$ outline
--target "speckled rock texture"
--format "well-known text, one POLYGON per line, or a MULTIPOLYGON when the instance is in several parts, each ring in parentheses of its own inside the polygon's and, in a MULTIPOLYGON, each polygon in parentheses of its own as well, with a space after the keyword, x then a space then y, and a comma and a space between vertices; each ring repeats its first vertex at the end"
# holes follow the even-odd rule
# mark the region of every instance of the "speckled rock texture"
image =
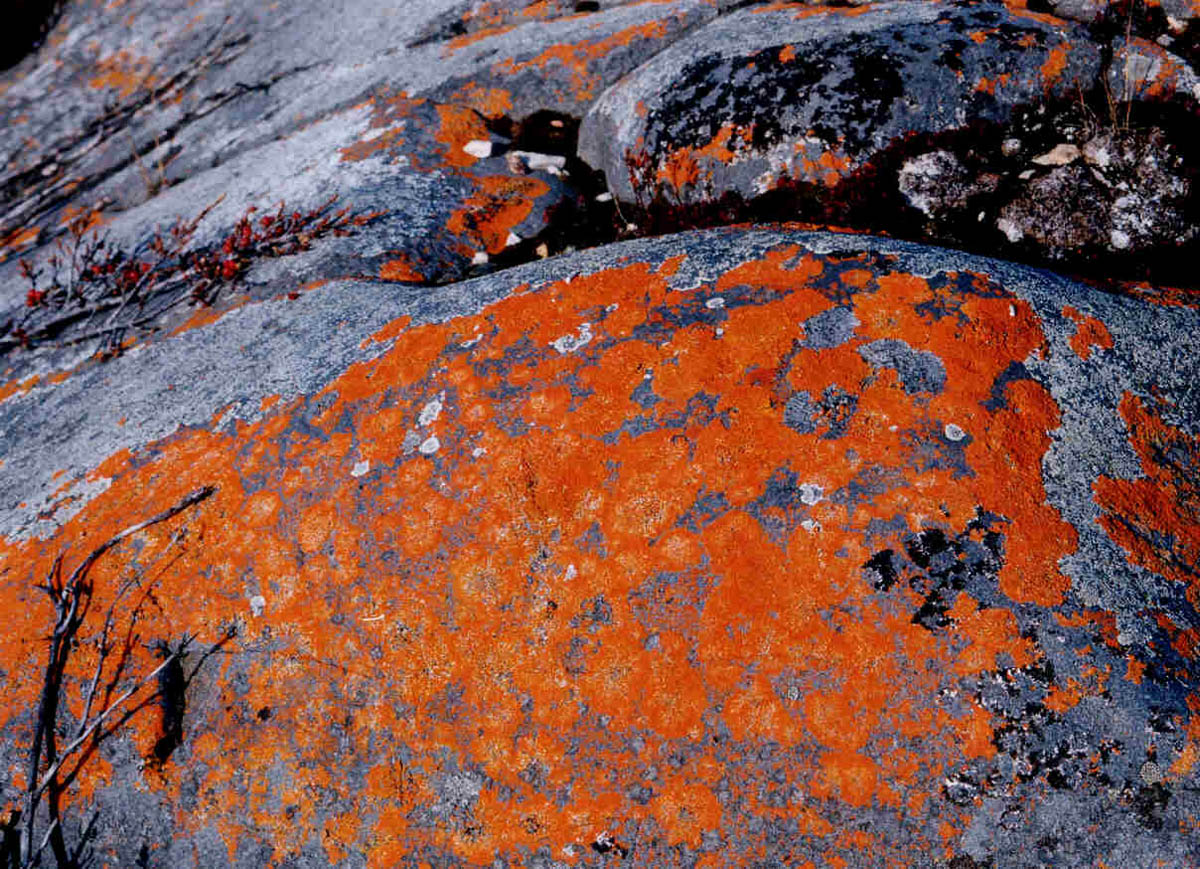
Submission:
MULTIPOLYGON (((97 847, 111 865, 130 865, 145 845, 164 866, 610 865, 620 853, 637 866, 824 865, 1187 866, 1197 861, 1197 493, 1197 310, 1174 299, 1112 297, 1048 274, 939 250, 859 236, 725 229, 610 247, 441 289, 338 280, 292 300, 269 301, 0 403, 7 448, 2 481, 7 734, 19 744, 45 614, 27 581, 62 547, 79 550, 203 484, 219 489, 194 515, 139 629, 145 637, 189 631, 209 640, 230 621, 240 626, 236 648, 191 687, 185 741, 161 769, 138 764, 156 729, 151 713, 109 750, 86 791, 106 820, 97 847)), ((105 570, 161 555, 175 529, 162 527, 105 570)))
POLYGON ((757 217, 862 226, 908 238, 921 237, 1031 261, 1071 261, 1074 269, 1104 272, 1107 262, 1176 262, 1175 274, 1186 274, 1197 253, 1197 163, 1190 142, 1199 121, 1197 80, 1189 61, 1142 37, 1113 34, 1109 19, 1088 26, 999 2, 916 3, 901 0, 860 5, 752 4, 680 39, 612 87, 590 109, 580 131, 579 154, 604 172, 611 191, 624 202, 661 215, 689 211, 718 224, 757 217), (1044 155, 1117 136, 1157 142, 1138 154, 1157 176, 1148 190, 1136 165, 1077 166, 1057 173, 1044 155), (941 174, 942 152, 959 165, 941 174))
POLYGON ((1016 107, 1052 95, 1064 96, 1090 87, 1100 68, 1100 50, 1080 31, 1061 21, 1013 12, 1000 4, 917 4, 890 1, 852 9, 785 5, 745 8, 667 49, 611 90, 592 108, 581 132, 581 156, 605 171, 616 194, 630 201, 653 191, 634 187, 664 180, 682 201, 718 197, 730 191, 748 199, 788 182, 835 185, 870 162, 879 152, 910 136, 956 130, 971 122, 1004 122, 1016 107), (626 162, 643 151, 651 161, 645 176, 631 178, 626 162), (773 117, 757 110, 764 98, 780 106, 773 117))
MULTIPOLYGON (((1146 235, 1193 232, 1190 168, 1173 125, 1091 127, 1070 89, 1120 84, 1134 112, 1194 112, 1187 41, 1165 47, 1142 20, 1115 43, 1107 7, 1091 25, 991 3, 882 2, 835 8, 726 0, 414 0, 238 4, 201 0, 72 0, 43 46, 0 77, 0 681, 0 842, 54 759, 30 762, 36 733, 54 733, 67 761, 55 780, 64 844, 108 869, 391 869, 395 867, 731 867, 1177 869, 1200 865, 1200 304, 1194 290, 1141 281, 1098 287, 1058 273, 925 243, 776 222, 658 234, 649 212, 610 196, 635 167, 684 225, 715 189, 805 173, 811 189, 836 197, 880 152, 916 237, 974 220, 1046 263, 1054 246, 1157 251, 1146 235), (73 641, 54 647, 52 594, 82 574, 88 603, 73 641), (65 660, 54 709, 41 700, 54 660, 65 660), (994 123, 989 146, 961 138, 975 118, 994 123), (1090 241, 1055 240, 1067 212, 1090 241), (618 150, 632 143, 648 155, 629 166, 618 150)), ((50 831, 50 797, 34 813, 33 842, 50 831)))
POLYGON ((552 209, 573 206, 575 194, 553 176, 463 151, 466 144, 493 139, 483 118, 555 110, 577 116, 599 92, 684 30, 717 14, 716 4, 698 0, 635 4, 544 22, 536 19, 444 42, 421 37, 431 22, 444 22, 456 6, 448 0, 390 4, 293 2, 282 12, 253 4, 81 0, 68 6, 51 45, 16 69, 0 87, 5 124, 0 131, 0 312, 22 301, 4 290, 16 285, 16 257, 44 251, 64 235, 69 218, 93 212, 119 240, 141 241, 149 227, 188 217, 223 194, 225 198, 199 229, 200 238, 218 239, 248 207, 308 210, 332 197, 357 214, 378 214, 373 247, 353 246, 352 265, 344 255, 347 245, 321 248, 312 262, 292 269, 300 285, 330 276, 381 273, 412 281, 437 282, 462 278, 479 258, 540 234, 552 209), (129 209, 149 200, 151 205, 126 218, 129 209))

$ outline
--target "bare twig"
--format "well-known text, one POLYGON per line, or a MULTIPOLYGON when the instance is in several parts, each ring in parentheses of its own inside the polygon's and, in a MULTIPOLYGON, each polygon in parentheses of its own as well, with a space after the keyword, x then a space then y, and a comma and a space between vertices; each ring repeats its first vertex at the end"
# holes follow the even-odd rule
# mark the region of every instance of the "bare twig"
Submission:
MULTIPOLYGON (((135 606, 121 656, 103 693, 103 709, 93 713, 111 650, 110 639, 116 620, 117 609, 132 588, 141 585, 136 574, 121 584, 106 613, 96 646, 97 663, 83 690, 82 715, 73 739, 60 749, 58 714, 63 698, 68 663, 93 599, 90 571, 104 554, 139 532, 170 519, 212 496, 216 489, 210 486, 195 490, 168 509, 124 529, 91 551, 64 580, 63 576, 64 553, 57 554, 43 583, 36 586, 47 593, 54 607, 54 626, 50 635, 47 662, 43 675, 27 769, 24 828, 21 838, 21 869, 39 864, 43 852, 49 848, 59 869, 77 869, 96 819, 88 823, 79 846, 71 851, 66 843, 62 818, 62 796, 78 775, 89 753, 145 703, 130 710, 124 707, 168 667, 178 666, 190 649, 192 637, 186 634, 173 650, 166 646, 162 663, 130 685, 114 699, 112 695, 124 673, 133 637, 132 631, 143 602, 135 606), (44 804, 49 825, 38 843, 36 835, 39 810, 44 804), (66 762, 81 753, 69 775, 60 776, 66 762), (104 726, 115 717, 117 725, 104 726)), ((182 539, 181 531, 171 536, 172 545, 182 539)), ((143 601, 151 594, 147 588, 143 601)))

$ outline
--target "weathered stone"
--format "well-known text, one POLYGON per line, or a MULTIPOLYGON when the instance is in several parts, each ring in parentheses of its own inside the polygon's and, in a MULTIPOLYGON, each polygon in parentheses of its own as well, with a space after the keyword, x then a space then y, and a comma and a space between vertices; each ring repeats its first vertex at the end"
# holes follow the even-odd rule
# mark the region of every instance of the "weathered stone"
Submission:
POLYGON ((1117 40, 1107 76, 1108 87, 1117 103, 1116 110, 1120 113, 1127 111, 1125 104, 1130 101, 1177 102, 1195 112, 1200 102, 1200 78, 1185 60, 1146 40, 1133 38, 1117 40))
POLYGON ((1005 122, 1016 107, 1091 89, 1099 73, 1100 53, 1084 32, 1056 19, 1010 10, 996 3, 948 5, 894 2, 853 9, 788 5, 749 8, 725 17, 665 49, 605 94, 588 113, 580 133, 580 156, 605 172, 613 192, 623 200, 650 200, 661 194, 679 202, 711 201, 729 193, 748 199, 790 183, 832 188, 870 164, 880 153, 911 136, 953 131, 974 122, 1005 122), (764 100, 772 102, 774 112, 758 111, 764 100))
POLYGON ((953 154, 947 151, 934 151, 919 155, 904 163, 898 175, 898 188, 913 207, 931 217, 945 217, 967 208, 974 197, 994 190, 999 176, 974 177, 953 154))
MULTIPOLYGON (((238 177, 249 165, 291 178, 287 161, 307 159, 314 126, 323 130, 326 156, 314 155, 299 183, 341 196, 350 207, 395 196, 344 187, 343 174, 319 161, 337 162, 339 149, 354 146, 364 103, 377 107, 371 130, 396 152, 399 134, 380 125, 379 110, 397 127, 403 104, 433 103, 454 113, 477 108, 485 117, 521 119, 543 109, 579 116, 599 92, 685 30, 718 14, 715 5, 701 0, 635 5, 479 33, 458 42, 421 44, 421 31, 457 6, 450 0, 407 3, 402 14, 386 4, 354 4, 334 37, 328 37, 328 3, 311 0, 289 4, 285 15, 251 5, 230 14, 225 3, 143 0, 114 4, 92 0, 71 5, 49 46, 0 83, 0 105, 8 122, 0 130, 0 263, 62 236, 66 217, 93 209, 106 217, 139 206, 165 188, 206 175, 201 184, 214 190, 245 185, 238 177)), ((449 182, 440 197, 431 196, 430 181, 402 171, 394 186, 414 189, 418 218, 407 231, 455 237, 445 218, 496 200, 495 191, 449 182)), ((461 256, 446 254, 446 248, 478 249, 477 239, 431 240, 428 252, 397 245, 416 273, 437 281, 462 277, 461 256)), ((459 168, 458 156, 426 148, 416 124, 445 128, 447 117, 427 119, 431 111, 414 112, 405 137, 412 162, 427 171, 459 168)), ((531 198, 527 190, 500 206, 509 213, 525 208, 531 198)), ((188 219, 205 203, 190 195, 188 206, 169 217, 188 219)), ((270 192, 274 204, 291 193, 283 183, 270 192)), ((145 228, 151 216, 143 213, 128 221, 145 228)))
POLYGON ((1026 189, 1001 209, 997 224, 1013 243, 1029 237, 1052 255, 1106 248, 1111 251, 1143 250, 1166 244, 1181 245, 1196 237, 1196 228, 1189 219, 1187 205, 1190 187, 1179 155, 1168 144, 1161 130, 1109 130, 1096 135, 1081 146, 1059 146, 1055 158, 1032 162, 1059 167, 1030 181, 1026 189))
POLYGON ((293 300, 262 301, 104 364, 10 389, 0 404, 0 560, 3 751, 14 758, 35 689, 48 610, 29 588, 64 548, 67 568, 111 534, 208 484, 218 492, 176 522, 153 527, 97 564, 99 610, 130 559, 169 565, 148 575, 157 603, 137 624, 143 637, 192 633, 211 643, 230 621, 241 627, 221 666, 202 670, 189 691, 181 741, 166 764, 152 764, 156 717, 137 716, 81 781, 100 815, 97 855, 114 865, 137 865, 140 853, 168 866, 577 864, 688 865, 826 862, 847 865, 1186 866, 1200 858, 1192 831, 1198 815, 1196 625, 1200 521, 1198 308, 1100 293, 1048 273, 932 248, 853 235, 772 230, 720 230, 611 246, 451 286, 419 289, 371 281, 332 281, 293 300))
POLYGON ((666 2, 606 5, 604 9, 590 14, 568 16, 522 26, 511 25, 470 34, 438 44, 439 62, 447 70, 445 83, 429 90, 436 98, 467 105, 490 117, 505 115, 520 119, 539 111, 554 111, 578 118, 605 89, 691 29, 716 17, 718 9, 711 0, 670 0, 666 2))
MULTIPOLYGON (((86 565, 82 632, 62 646, 67 676, 48 733, 67 754, 60 828, 40 808, 32 830, 94 847, 96 865, 186 867, 601 866, 1200 866, 1200 666, 1200 401, 1196 295, 1140 283, 1109 294, 1046 272, 927 246, 852 234, 743 226, 607 245, 616 234, 772 216, 766 203, 817 202, 861 231, 886 209, 898 230, 1032 256, 1125 251, 1150 259, 1195 233, 1186 137, 1190 82, 1144 44, 1115 45, 1143 105, 1103 118, 1099 49, 1079 29, 1024 7, 900 2, 831 7, 729 0, 413 0, 232 4, 211 0, 72 0, 43 47, 0 76, 0 652, 0 818, 8 866, 9 808, 23 801, 56 595, 86 565), (617 203, 574 157, 577 122, 599 98, 582 150, 612 149, 609 185, 632 178, 670 207, 658 213, 617 203), (68 747, 86 717, 150 673, 130 704, 104 713, 112 733, 68 747), (769 189, 755 213, 711 200, 769 189), (114 533, 159 518, 107 550, 114 533)), ((1159 39, 1190 59, 1187 31, 1156 7, 1130 18, 1129 33, 1159 39)), ((1111 8, 1088 33, 1111 40, 1111 8)))

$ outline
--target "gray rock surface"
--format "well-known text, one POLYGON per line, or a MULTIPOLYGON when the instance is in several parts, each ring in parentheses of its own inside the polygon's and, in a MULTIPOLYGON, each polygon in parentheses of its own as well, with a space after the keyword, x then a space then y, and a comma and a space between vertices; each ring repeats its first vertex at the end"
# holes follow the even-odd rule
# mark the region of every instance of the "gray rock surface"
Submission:
POLYGON ((605 172, 614 193, 625 200, 650 199, 664 183, 681 202, 715 199, 728 192, 750 199, 789 182, 834 187, 906 137, 957 130, 972 122, 1005 122, 1017 107, 1090 89, 1100 72, 1100 51, 1080 29, 1012 12, 1000 4, 944 5, 893 2, 853 10, 815 7, 751 8, 732 14, 664 51, 608 92, 590 111, 581 130, 580 155, 605 172), (755 111, 764 98, 780 107, 771 117, 755 111), (645 153, 647 166, 631 172, 627 162, 645 153))
MULTIPOLYGON (((64 649, 62 701, 42 732, 68 740, 102 705, 147 676, 124 718, 70 759, 60 831, 102 865, 207 869, 538 866, 1146 867, 1200 865, 1200 352, 1200 303, 1193 291, 1129 282, 1100 289, 1059 274, 928 244, 787 225, 741 225, 609 243, 621 235, 763 217, 716 201, 722 193, 796 195, 829 223, 843 196, 911 233, 1047 259, 1073 252, 1139 265, 1194 234, 1195 168, 1180 136, 1193 109, 1185 23, 1169 56, 1155 49, 1158 6, 1137 19, 1109 62, 1112 8, 1089 28, 997 3, 880 2, 838 8, 729 0, 425 0, 231 4, 205 0, 71 0, 45 45, 0 78, 0 631, 0 825, 21 802, 54 616, 45 591, 86 564, 82 630, 64 649), (1120 64, 1137 123, 1098 122, 1094 101, 1120 64), (574 154, 578 145, 622 198, 659 197, 661 213, 611 200, 574 154)), ((43 802, 31 830, 53 829, 43 802)))
MULTIPOLYGON (((436 289, 366 281, 332 281, 297 298, 249 304, 220 320, 0 401, 6 453, 0 483, 4 545, 30 551, 42 536, 129 520, 127 499, 159 479, 155 500, 204 479, 222 479, 201 549, 187 551, 177 570, 207 565, 196 625, 248 606, 240 655, 194 688, 185 737, 152 790, 145 790, 134 744, 111 750, 112 773, 94 800, 105 821, 97 848, 124 864, 150 843, 169 866, 259 866, 267 854, 305 866, 360 864, 385 840, 394 854, 480 865, 525 854, 541 835, 508 830, 548 781, 519 764, 490 765, 488 738, 450 749, 438 727, 477 728, 523 707, 534 722, 571 696, 589 698, 542 740, 577 740, 543 775, 558 777, 603 765, 616 814, 559 822, 581 796, 570 789, 538 810, 539 824, 564 824, 547 853, 638 847, 644 865, 670 865, 682 849, 730 863, 789 854, 865 867, 890 859, 1006 860, 1006 866, 1186 863, 1200 856, 1186 828, 1197 816, 1191 716, 1196 661, 1175 651, 1197 616, 1185 588, 1194 578, 1187 519, 1144 512, 1150 492, 1193 510, 1200 364, 1190 339, 1200 325, 1197 308, 1107 295, 1043 272, 939 249, 856 235, 732 229, 625 243, 436 289), (359 679, 291 657, 290 642, 349 643, 367 614, 339 596, 317 621, 291 610, 267 560, 282 541, 285 568, 304 576, 317 552, 306 519, 248 529, 260 501, 281 498, 281 517, 333 510, 340 565, 356 551, 364 592, 386 600, 395 581, 414 602, 393 601, 397 620, 416 619, 425 579, 392 577, 367 537, 392 526, 397 490, 415 516, 441 498, 471 500, 433 560, 411 556, 441 590, 444 561, 484 549, 508 559, 508 486, 508 468, 568 500, 595 499, 543 546, 556 600, 579 600, 577 617, 554 622, 537 704, 514 685, 475 707, 487 678, 465 657, 456 694, 413 695, 407 646, 379 650, 371 700, 352 700, 356 716, 412 702, 409 723, 373 728, 366 742, 348 718, 339 741, 309 740, 299 722, 359 679), (589 674, 612 658, 648 667, 682 641, 696 659, 673 673, 706 684, 691 736, 613 706, 597 724, 587 706, 607 703, 589 674), (727 597, 752 577, 739 563, 761 547, 755 583, 781 569, 799 583, 816 622, 791 609, 776 614, 789 631, 807 626, 823 665, 781 635, 750 651, 726 630, 776 637, 773 619, 727 597), (690 841, 657 814, 682 797, 674 776, 618 762, 649 747, 650 757, 713 765, 718 777, 701 790, 722 807, 690 841), (698 590, 655 591, 636 583, 671 582, 654 540, 669 530, 707 548, 698 590), (609 488, 633 485, 667 513, 628 537, 624 496, 574 488, 584 455, 608 470, 609 488), (371 771, 393 762, 381 741, 403 734, 411 791, 403 817, 379 812, 371 771), (273 804, 259 792, 291 794, 313 767, 338 771, 284 829, 249 825, 273 804), (813 817, 874 830, 871 842, 845 843, 791 825, 802 805, 813 817), (755 707, 784 717, 743 722, 735 710, 755 696, 726 670, 771 679, 755 707), (861 707, 854 727, 819 710, 870 702, 878 670, 888 702, 861 707), (636 573, 627 599, 603 572, 609 557, 636 573), (747 797, 775 779, 792 785, 769 810, 747 797), (346 813, 364 817, 331 846, 321 833, 346 813), (193 803, 234 807, 218 824, 208 812, 175 810, 193 803), (787 573, 813 563, 832 584, 787 573), (664 450, 672 438, 689 445, 676 464, 664 450), (226 573, 243 549, 257 568, 226 573), (477 847, 444 835, 473 828, 477 847), (656 812, 649 821, 631 821, 634 805, 656 812), (846 641, 871 660, 844 659, 846 641), (673 501, 679 484, 696 503, 673 501)), ((502 609, 458 622, 448 635, 524 661, 543 629, 502 609)), ((679 707, 681 681, 659 688, 679 707)), ((432 623, 423 642, 444 642, 432 623)))

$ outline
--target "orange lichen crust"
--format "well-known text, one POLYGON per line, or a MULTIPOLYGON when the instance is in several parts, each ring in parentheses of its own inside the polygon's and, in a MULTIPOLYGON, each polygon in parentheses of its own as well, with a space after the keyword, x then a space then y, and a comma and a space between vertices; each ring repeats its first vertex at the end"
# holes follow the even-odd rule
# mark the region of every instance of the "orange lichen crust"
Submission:
MULTIPOLYGON (((944 798, 947 777, 996 755, 994 714, 957 689, 964 681, 1035 665, 1042 655, 1017 610, 1059 604, 1068 585, 1057 561, 1075 550, 1075 531, 1047 504, 1039 469, 1059 412, 1042 385, 1001 376, 1046 341, 1032 308, 974 275, 915 277, 857 256, 818 258, 786 246, 686 293, 669 287, 682 256, 660 268, 636 262, 514 293, 471 317, 381 330, 382 355, 353 366, 316 396, 263 404, 260 422, 187 429, 141 450, 113 455, 90 475, 112 483, 47 541, 0 542, 0 603, 10 622, 0 641, 0 666, 7 675, 2 719, 18 721, 32 694, 48 608, 29 586, 64 546, 69 566, 98 541, 202 485, 219 489, 189 520, 138 630, 146 637, 194 633, 211 642, 229 621, 241 624, 240 647, 201 681, 187 738, 172 763, 144 776, 145 786, 175 806, 181 787, 193 795, 175 817, 176 837, 217 833, 231 852, 255 841, 274 865, 316 843, 334 862, 355 851, 372 867, 396 867, 415 854, 458 865, 548 849, 572 865, 603 833, 622 847, 698 854, 698 866, 730 865, 718 850, 697 851, 710 833, 737 840, 739 863, 773 848, 770 819, 786 819, 810 853, 858 854, 859 865, 898 866, 942 860, 974 808, 944 798), (978 565, 976 586, 930 590, 934 556, 978 565), (831 317, 854 327, 833 342, 817 327, 831 317), (944 374, 917 379, 887 352, 944 374)), ((153 528, 95 570, 98 608, 130 559, 146 562, 169 549, 174 527, 153 528)), ((1077 682, 1043 690, 1062 709, 1100 683, 1077 682)), ((152 744, 153 719, 134 719, 138 747, 152 744)))
POLYGON ((524 60, 508 59, 495 65, 495 72, 505 76, 514 75, 529 69, 542 70, 552 66, 559 66, 568 73, 568 92, 560 95, 572 102, 585 103, 595 98, 604 84, 604 78, 591 68, 595 62, 635 42, 660 40, 670 32, 670 26, 663 21, 651 21, 612 34, 602 38, 552 46, 533 58, 524 60))
POLYGON ((1193 605, 1200 607, 1200 440, 1165 421, 1161 402, 1126 393, 1122 400, 1120 410, 1129 430, 1130 441, 1141 463, 1144 476, 1134 479, 1119 479, 1104 474, 1093 485, 1096 499, 1102 510, 1101 523, 1113 538, 1126 552, 1131 563, 1183 583, 1193 605))
POLYGON ((116 90, 122 99, 129 98, 137 89, 153 90, 157 82, 157 78, 153 72, 150 58, 134 56, 129 52, 123 50, 117 53, 99 60, 96 65, 98 74, 89 79, 88 84, 93 89, 109 89, 116 90))
POLYGON ((1102 350, 1113 348, 1114 344, 1113 339, 1106 326, 1100 321, 1094 317, 1084 315, 1072 306, 1065 306, 1062 310, 1063 315, 1073 321, 1077 327, 1076 331, 1069 342, 1071 349, 1086 362, 1097 347, 1102 350))

